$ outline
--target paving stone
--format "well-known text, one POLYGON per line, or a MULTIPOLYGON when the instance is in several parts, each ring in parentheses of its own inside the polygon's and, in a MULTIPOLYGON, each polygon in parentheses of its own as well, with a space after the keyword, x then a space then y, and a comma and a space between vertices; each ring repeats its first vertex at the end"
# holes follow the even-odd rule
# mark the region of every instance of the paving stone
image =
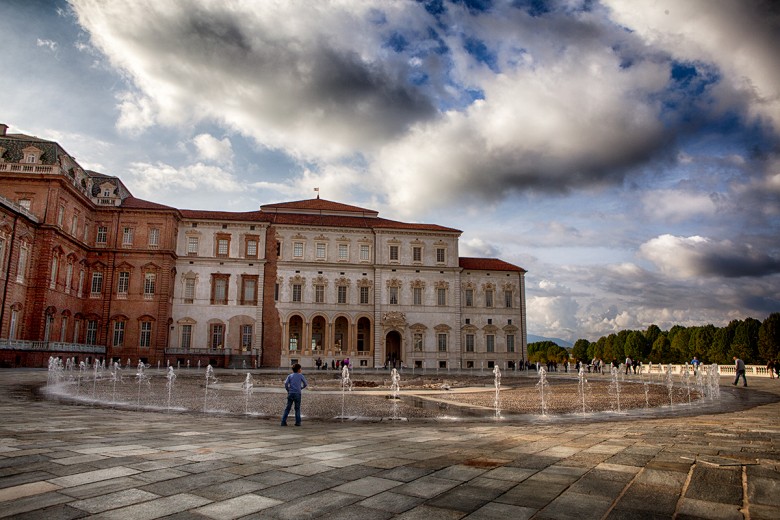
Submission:
POLYGON ((585 495, 567 490, 552 501, 534 516, 535 519, 568 520, 580 520, 584 518, 601 518, 609 509, 614 499, 598 495, 585 495))
POLYGON ((470 520, 528 520, 536 513, 536 509, 492 502, 476 510, 467 517, 470 520))
POLYGON ((210 501, 202 497, 188 494, 179 494, 160 498, 150 501, 104 512, 90 517, 96 520, 108 519, 117 520, 150 520, 189 510, 204 505, 210 501))
POLYGON ((232 498, 195 509, 194 512, 205 516, 219 520, 228 520, 242 517, 282 503, 281 501, 265 497, 252 494, 246 494, 232 498))
POLYGON ((367 476, 338 486, 333 488, 334 491, 349 493, 365 497, 369 497, 396 487, 403 484, 402 482, 371 476, 367 476))
POLYGON ((393 513, 370 508, 357 504, 353 504, 340 508, 325 514, 320 518, 323 520, 363 520, 367 519, 376 520, 384 520, 394 517, 393 513))
POLYGON ((615 505, 621 509, 626 509, 638 511, 644 511, 671 516, 675 510, 679 495, 667 487, 660 487, 643 484, 633 483, 615 505))
POLYGON ((686 498, 702 501, 708 501, 717 503, 730 504, 741 506, 743 501, 742 474, 741 467, 715 467, 703 465, 696 465, 693 472, 685 494, 686 498))
POLYGON ((395 493, 391 491, 387 491, 370 497, 358 503, 370 509, 386 511, 390 513, 401 513, 415 507, 424 502, 423 498, 402 494, 395 493))
POLYGON ((87 512, 74 508, 67 504, 61 504, 41 509, 37 509, 14 515, 12 520, 72 520, 82 518, 89 516, 87 512))
POLYGON ((682 498, 678 504, 676 518, 681 519, 687 519, 704 518, 714 520, 742 520, 744 517, 741 511, 741 504, 738 505, 713 501, 698 500, 687 498, 682 498))
POLYGON ((426 505, 422 505, 415 508, 395 517, 399 520, 456 520, 465 517, 467 513, 459 511, 448 509, 437 508, 426 505))
POLYGON ((321 492, 309 495, 299 499, 284 503, 269 509, 266 512, 270 517, 282 520, 289 520, 319 518, 328 513, 345 507, 359 501, 361 497, 354 495, 327 490, 321 492))
POLYGON ((748 480, 748 497, 749 503, 753 504, 771 506, 780 508, 780 480, 773 479, 762 477, 755 477, 748 480))
POLYGON ((134 475, 141 473, 137 470, 121 467, 97 470, 51 479, 48 482, 53 485, 65 488, 77 486, 99 481, 107 480, 119 477, 134 475))
POLYGON ((426 476, 395 488, 395 492, 423 498, 431 498, 452 488, 460 484, 458 480, 442 479, 431 476, 426 476))
POLYGON ((89 499, 81 500, 70 503, 71 506, 93 514, 130 505, 152 500, 159 498, 156 494, 137 489, 130 489, 102 495, 89 499))
POLYGON ((39 481, 37 482, 32 482, 6 488, 0 489, 0 503, 11 501, 30 496, 42 494, 58 490, 62 487, 47 481, 39 481))

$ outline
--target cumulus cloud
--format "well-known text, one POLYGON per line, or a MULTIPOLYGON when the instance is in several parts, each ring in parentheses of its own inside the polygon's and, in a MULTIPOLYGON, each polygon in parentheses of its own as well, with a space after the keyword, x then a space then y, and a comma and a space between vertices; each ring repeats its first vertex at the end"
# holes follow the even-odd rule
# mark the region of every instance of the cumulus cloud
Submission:
POLYGON ((230 164, 233 159, 233 151, 231 143, 228 138, 218 139, 209 134, 199 134, 193 138, 193 144, 195 145, 199 158, 213 162, 218 162, 230 164))
POLYGON ((644 211, 651 218, 663 221, 680 222, 695 217, 705 217, 714 215, 718 209, 717 198, 710 194, 678 190, 651 190, 643 193, 641 197, 644 211))
POLYGON ((199 192, 205 194, 216 192, 222 193, 239 192, 243 190, 244 186, 238 182, 232 173, 219 167, 198 163, 179 168, 163 163, 150 163, 136 162, 129 167, 127 183, 134 195, 146 198, 153 197, 162 190, 181 193, 186 192, 199 192))
POLYGON ((736 244, 729 240, 719 241, 700 236, 680 237, 666 234, 652 239, 641 245, 640 254, 651 261, 666 275, 676 277, 760 277, 780 273, 780 259, 757 250, 749 244, 736 244))
POLYGON ((679 60, 693 64, 708 62, 716 64, 723 77, 723 83, 715 90, 720 110, 727 110, 744 103, 748 106, 751 117, 768 120, 773 126, 776 132, 780 132, 780 70, 777 66, 777 49, 780 44, 780 10, 776 2, 769 0, 724 0, 713 3, 707 0, 637 2, 630 0, 604 0, 611 9, 613 19, 634 31, 650 46, 664 50, 679 60))
POLYGON ((55 53, 58 49, 58 42, 51 40, 38 38, 36 41, 36 46, 45 48, 55 53))

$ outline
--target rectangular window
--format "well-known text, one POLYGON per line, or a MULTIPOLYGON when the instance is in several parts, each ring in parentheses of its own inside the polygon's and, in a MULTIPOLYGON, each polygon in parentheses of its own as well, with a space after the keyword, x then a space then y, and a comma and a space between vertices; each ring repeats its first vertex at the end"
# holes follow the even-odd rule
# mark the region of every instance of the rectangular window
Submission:
POLYGON ((187 349, 191 348, 192 340, 192 325, 186 324, 181 326, 180 348, 187 349))
POLYGON ((71 290, 73 274, 73 265, 69 260, 66 266, 66 272, 65 291, 68 292, 71 290))
POLYGON ((65 209, 64 206, 59 206, 57 216, 57 225, 61 228, 63 224, 64 214, 65 209))
POLYGON ((440 306, 446 306, 447 304, 447 292, 445 288, 438 288, 437 291, 437 305, 440 306))
POLYGON ((210 348, 213 349, 222 349, 224 346, 224 325, 220 324, 213 324, 212 327, 211 341, 210 348))
POLYGON ((184 297, 184 303, 193 303, 195 298, 195 282, 196 282, 195 278, 185 278, 184 297))
POLYGON ((17 282, 21 283, 25 281, 26 277, 27 264, 28 260, 28 255, 29 253, 27 247, 22 246, 19 252, 18 264, 17 273, 17 282))
POLYGON ((85 343, 89 345, 93 345, 97 343, 97 336, 98 324, 97 320, 88 320, 87 323, 85 343))
MULTIPOLYGON (((322 260, 326 259, 326 244, 324 243, 316 243, 316 258, 320 260, 322 260)), ((301 248, 301 252, 300 256, 302 256, 302 250, 301 248)))
POLYGON ((96 245, 105 245, 107 242, 107 226, 98 226, 96 236, 96 245))
POLYGON ((439 333, 437 336, 438 351, 441 352, 446 352, 447 350, 447 334, 445 333, 439 333))
POLYGON ((302 288, 301 284, 293 284, 292 289, 292 301, 295 302, 301 302, 302 300, 302 288))
POLYGON ((338 247, 338 256, 339 260, 348 260, 348 245, 346 244, 339 244, 338 247))
POLYGON ((77 290, 77 294, 80 298, 81 297, 83 292, 84 287, 85 275, 85 271, 80 269, 79 274, 77 290))
POLYGON ((421 262, 422 260, 422 248, 418 246, 414 246, 416 247, 413 247, 413 261, 416 262, 421 262))
POLYGON ((148 244, 151 248, 155 248, 159 246, 160 233, 160 229, 156 228, 149 228, 148 244))
POLYGON ((241 346, 243 351, 247 351, 251 350, 253 341, 253 325, 242 325, 241 330, 241 346))
POLYGON ((31 200, 29 199, 20 199, 18 202, 19 206, 28 211, 28 213, 31 209, 31 200))
POLYGON ((0 238, 0 270, 3 270, 5 265, 5 249, 6 241, 4 238, 0 238))
POLYGON ((226 238, 219 238, 217 241, 217 257, 227 257, 229 250, 229 240, 226 238))
POLYGON ((247 239, 246 246, 246 254, 247 258, 257 258, 258 252, 258 241, 255 239, 247 239))
POLYGON ((296 258, 302 258, 304 254, 304 246, 303 242, 295 242, 293 245, 293 256, 296 258))
POLYGON ((130 227, 123 228, 122 243, 122 247, 132 246, 133 240, 134 229, 130 227))
POLYGON ((364 286, 360 288, 360 304, 368 304, 369 302, 369 288, 364 286))
POLYGON ((56 284, 58 272, 58 268, 59 260, 56 255, 52 257, 51 271, 50 280, 50 289, 56 289, 56 284))
POLYGON ((360 260, 363 261, 369 261, 370 259, 370 249, 369 245, 363 244, 361 245, 360 246, 360 260))
POLYGON ((436 251, 436 259, 437 263, 445 263, 446 259, 445 254, 445 249, 443 248, 437 248, 436 251))
POLYGON ((113 346, 118 347, 123 346, 124 341, 125 325, 125 321, 118 321, 114 323, 113 340, 113 346))
POLYGON ((466 289, 465 292, 465 306, 468 307, 472 307, 473 305, 473 289, 466 289))
POLYGON ((466 334, 465 339, 465 348, 466 352, 474 352, 475 338, 476 337, 472 334, 466 334))
POLYGON ((389 253, 390 261, 398 261, 399 259, 399 246, 395 245, 391 245, 389 248, 389 253))
POLYGON ((71 221, 71 228, 70 233, 75 236, 77 231, 78 219, 78 215, 73 215, 71 221))
POLYGON ((493 307, 493 290, 489 289, 487 289, 485 295, 485 306, 491 308, 493 307))
POLYGON ((130 273, 126 271, 123 271, 119 273, 118 277, 117 294, 126 297, 128 292, 129 286, 129 279, 130 273))
POLYGON ((274 288, 274 301, 278 301, 279 299, 279 284, 277 283, 275 283, 274 288))
POLYGON ((495 336, 493 335, 487 335, 486 338, 486 352, 490 353, 494 353, 495 351, 495 336))
POLYGON ((398 288, 396 287, 390 287, 389 290, 389 304, 393 305, 397 305, 398 303, 398 288))
POLYGON ((153 299, 155 293, 156 277, 156 273, 145 273, 144 280, 144 299, 153 299))
POLYGON ((316 285, 315 288, 315 303, 324 303, 324 289, 325 289, 324 285, 316 285))
POLYGON ((212 304, 225 305, 227 304, 228 296, 228 281, 227 277, 223 276, 214 276, 213 281, 213 293, 212 304))
POLYGON ((242 276, 242 305, 257 305, 257 278, 254 276, 242 276))
POLYGON ((515 352, 515 336, 513 335, 507 335, 506 339, 507 351, 511 353, 515 352))
POLYGON ((63 315, 61 323, 60 336, 60 342, 65 342, 66 340, 66 336, 68 324, 68 317, 63 315))
POLYGON ((338 286, 337 289, 337 302, 340 304, 346 304, 347 302, 347 287, 345 286, 338 286))
POLYGON ((510 308, 512 307, 513 295, 512 291, 508 290, 504 292, 505 298, 505 306, 506 308, 510 308))
POLYGON ((94 296, 99 296, 102 292, 103 276, 103 272, 96 272, 92 274, 91 295, 94 296))
POLYGON ((414 287, 413 290, 413 305, 422 305, 422 293, 423 291, 421 287, 414 287))
POLYGON ((199 237, 193 236, 189 236, 191 237, 187 237, 187 255, 194 256, 198 255, 199 243, 199 237))
POLYGON ((413 338, 413 347, 415 352, 422 352, 424 349, 424 344, 423 339, 424 337, 422 333, 414 333, 413 338))
POLYGON ((139 346, 146 348, 150 347, 151 341, 152 323, 147 321, 140 323, 139 346))

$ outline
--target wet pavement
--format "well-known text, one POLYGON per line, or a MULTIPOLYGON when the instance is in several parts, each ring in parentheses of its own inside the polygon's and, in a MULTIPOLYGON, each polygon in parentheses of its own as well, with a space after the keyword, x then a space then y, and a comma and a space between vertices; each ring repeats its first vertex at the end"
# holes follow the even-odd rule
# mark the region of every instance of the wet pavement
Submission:
POLYGON ((108 409, 42 399, 36 389, 47 382, 45 370, 1 370, 0 387, 5 398, 0 406, 0 518, 232 519, 236 518, 423 519, 710 518, 780 519, 780 380, 750 378, 748 388, 732 388, 729 378, 722 378, 722 405, 692 405, 684 414, 668 412, 556 417, 512 421, 468 420, 342 421, 304 419, 303 427, 280 427, 277 419, 108 409))

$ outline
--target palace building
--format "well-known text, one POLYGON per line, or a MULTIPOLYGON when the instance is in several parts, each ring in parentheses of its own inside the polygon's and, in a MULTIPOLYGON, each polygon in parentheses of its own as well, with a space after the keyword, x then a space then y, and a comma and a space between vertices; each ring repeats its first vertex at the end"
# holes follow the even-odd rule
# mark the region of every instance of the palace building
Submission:
POLYGON ((400 366, 447 369, 491 368, 512 369, 527 360, 525 269, 497 259, 459 257, 459 230, 438 225, 402 222, 381 218, 376 211, 318 198, 264 205, 257 211, 233 212, 181 209, 135 198, 119 178, 84 169, 56 143, 28 135, 7 133, 7 125, 0 125, 0 359, 2 366, 46 366, 49 356, 182 366, 284 367, 299 361, 305 368, 348 358, 354 367, 400 366))

